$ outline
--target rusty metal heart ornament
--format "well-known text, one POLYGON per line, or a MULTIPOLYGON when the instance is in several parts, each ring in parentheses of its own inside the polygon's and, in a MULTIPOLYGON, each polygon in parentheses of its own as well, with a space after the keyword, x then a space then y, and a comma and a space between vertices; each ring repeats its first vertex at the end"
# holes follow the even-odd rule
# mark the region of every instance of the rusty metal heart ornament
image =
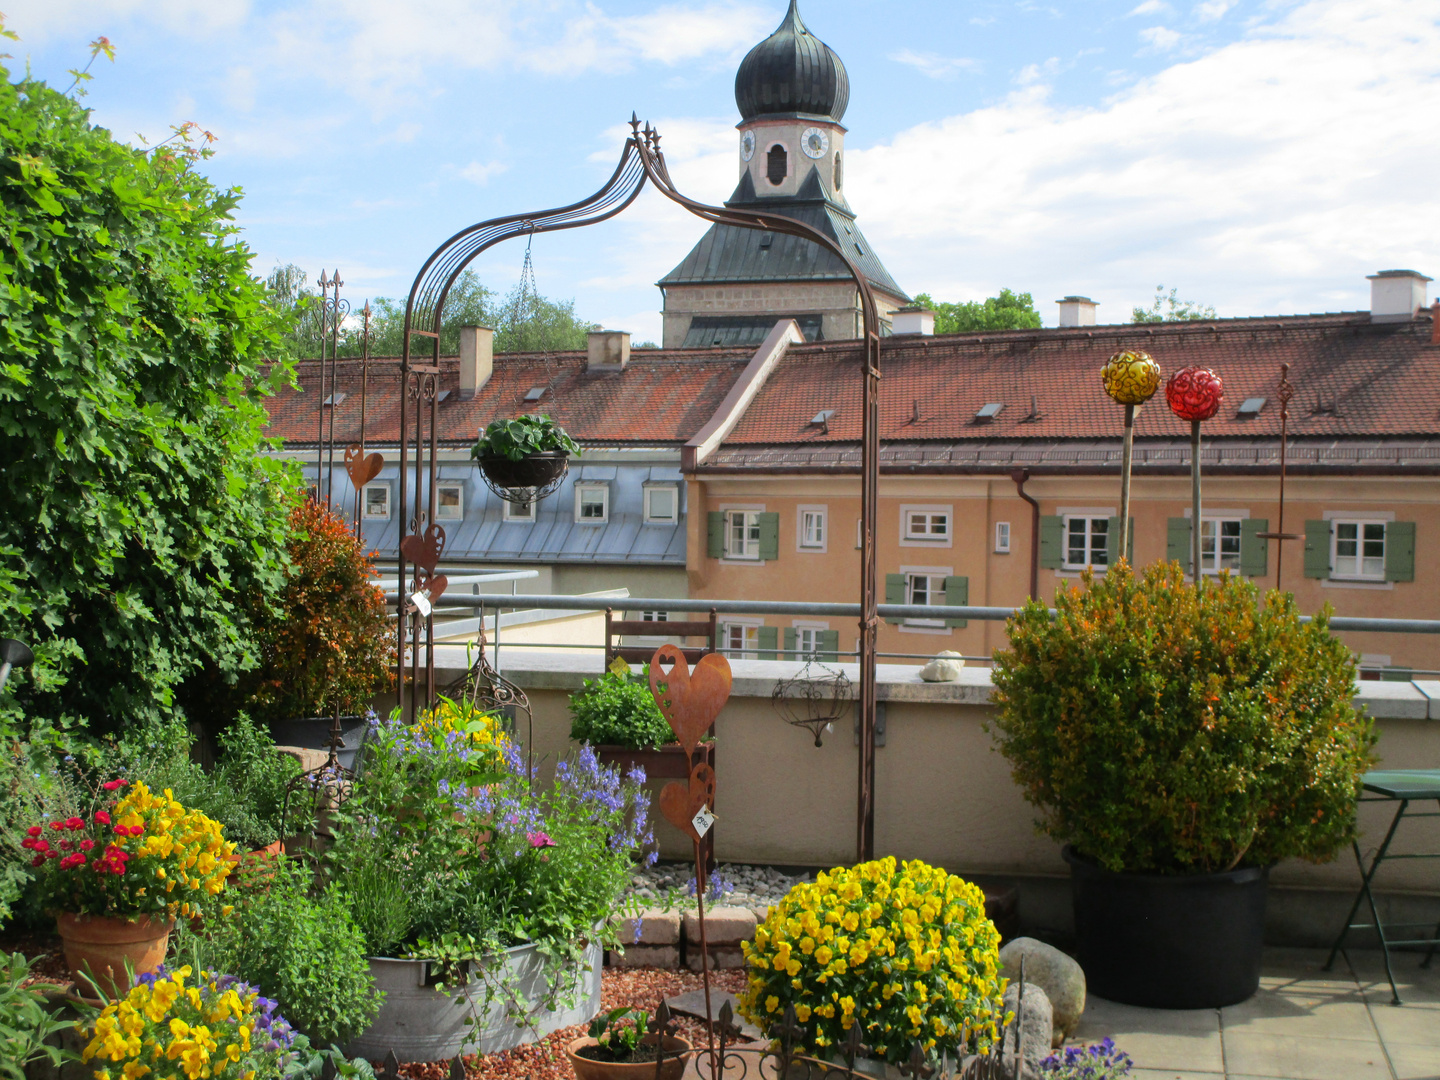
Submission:
POLYGON ((687 754, 693 754, 696 746, 727 702, 731 692, 732 674, 727 659, 718 653, 709 653, 701 657, 691 671, 682 651, 672 644, 661 645, 652 658, 649 671, 650 688, 657 704, 687 754), (667 674, 661 666, 666 663, 673 665, 667 674))
MULTIPOLYGON (((428 598, 432 608, 437 605, 448 585, 448 577, 444 575, 433 575, 423 568, 418 568, 415 579, 415 592, 428 591, 428 598)), ((415 609, 412 603, 411 610, 415 609)))
POLYGON ((380 452, 362 456, 360 444, 353 444, 346 448, 344 456, 345 468, 353 486, 357 491, 373 480, 383 468, 384 459, 380 452))
POLYGON ((400 550, 405 559, 418 567, 423 567, 428 573, 433 573, 439 561, 445 545, 445 530, 437 524, 430 524, 423 534, 411 534, 404 537, 400 545, 400 550))
POLYGON ((701 809, 712 805, 715 791, 715 773, 709 765, 700 762, 692 770, 687 784, 672 780, 661 791, 659 797, 661 812, 668 821, 697 842, 702 840, 692 820, 701 809))

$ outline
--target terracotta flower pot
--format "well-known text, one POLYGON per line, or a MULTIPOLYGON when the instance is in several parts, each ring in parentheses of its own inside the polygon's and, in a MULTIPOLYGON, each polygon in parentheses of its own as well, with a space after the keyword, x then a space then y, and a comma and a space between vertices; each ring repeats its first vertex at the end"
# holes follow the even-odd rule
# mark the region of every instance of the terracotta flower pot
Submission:
POLYGON ((146 916, 136 919, 62 913, 57 918, 57 928, 62 941, 66 961, 79 993, 88 997, 97 988, 110 998, 125 994, 129 987, 126 964, 134 975, 152 973, 163 963, 174 919, 146 916))
MULTIPOLYGON (((581 1056, 577 1051, 597 1045, 597 1040, 590 1036, 571 1041, 566 1047, 566 1053, 578 1080, 650 1080, 658 1075, 655 1062, 619 1063, 601 1061, 581 1056)), ((657 1080, 681 1080, 692 1048, 688 1040, 678 1037, 666 1038, 664 1045, 667 1058, 660 1067, 657 1080), (672 1058, 670 1054, 680 1055, 672 1058)), ((654 1035, 644 1037, 643 1042, 654 1045, 654 1035)))

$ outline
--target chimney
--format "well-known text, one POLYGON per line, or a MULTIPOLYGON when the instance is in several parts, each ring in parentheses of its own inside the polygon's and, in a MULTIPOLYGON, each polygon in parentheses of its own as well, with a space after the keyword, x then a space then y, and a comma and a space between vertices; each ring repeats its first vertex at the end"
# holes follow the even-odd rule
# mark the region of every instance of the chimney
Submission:
POLYGON ((599 330, 587 333, 587 372, 622 371, 629 361, 630 355, 630 333, 625 331, 599 330))
POLYGON ((1427 283, 1433 280, 1414 270, 1384 270, 1368 277, 1371 284, 1371 322, 1399 322, 1413 319, 1417 310, 1426 306, 1427 283))
POLYGON ((935 312, 917 305, 909 305, 896 309, 892 314, 892 334, 896 335, 909 334, 934 335, 935 312))
POLYGON ((459 347, 460 370, 459 399, 464 400, 474 399, 479 389, 487 383, 493 372, 493 351, 494 329, 482 326, 462 326, 460 330, 459 347))
POLYGON ((1099 305, 1088 297, 1071 295, 1063 298, 1057 302, 1059 306, 1059 328, 1096 325, 1095 309, 1099 305))

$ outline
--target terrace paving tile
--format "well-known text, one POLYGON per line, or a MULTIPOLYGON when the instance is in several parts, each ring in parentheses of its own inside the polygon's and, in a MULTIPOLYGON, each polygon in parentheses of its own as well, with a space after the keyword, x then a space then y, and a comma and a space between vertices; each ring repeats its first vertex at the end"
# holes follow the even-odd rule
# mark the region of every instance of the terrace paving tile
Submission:
POLYGON ((1282 1077, 1286 1080, 1392 1080, 1385 1050, 1377 1035, 1367 1039, 1322 1038, 1313 1036, 1279 1035, 1227 1030, 1223 1035, 1225 1062, 1232 1075, 1282 1077))
POLYGON ((1070 1042, 1080 1044, 1097 1042, 1108 1036, 1133 1059, 1138 1067, 1217 1074, 1225 1071, 1218 1012, 1214 1010, 1160 1010, 1130 1006, 1092 997, 1087 1002, 1084 1015, 1070 1042))
POLYGON ((1398 1044, 1388 1044, 1388 1048, 1393 1069, 1397 1080, 1440 1080, 1440 1053, 1433 1047, 1398 1044))

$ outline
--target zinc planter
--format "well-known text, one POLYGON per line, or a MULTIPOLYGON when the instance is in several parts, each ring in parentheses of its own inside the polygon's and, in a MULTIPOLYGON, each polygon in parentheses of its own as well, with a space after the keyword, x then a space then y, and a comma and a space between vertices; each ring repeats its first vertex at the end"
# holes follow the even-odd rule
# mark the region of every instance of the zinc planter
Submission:
POLYGON ((1062 853, 1071 867, 1078 960, 1085 973, 1088 992, 1113 1001, 1145 1007, 1173 1009, 1217 1008, 1244 1001, 1256 993, 1259 983, 1269 868, 1246 868, 1213 874, 1171 875, 1114 873, 1084 858, 1067 845, 1062 853))
MULTIPOLYGON (((343 1049, 347 1056, 379 1060, 393 1049, 400 1062, 445 1060, 462 1053, 490 1054, 534 1041, 559 1028, 587 1022, 598 1013, 600 1002, 602 950, 592 942, 585 951, 577 1002, 551 1011, 531 1003, 521 1026, 509 1016, 500 995, 485 1007, 485 981, 476 974, 464 989, 442 993, 430 981, 430 964, 426 961, 370 957, 369 966, 376 988, 386 995, 374 1024, 343 1049), (471 1022, 478 1015, 478 1026, 471 1022)), ((543 961, 534 945, 522 945, 503 951, 498 962, 503 970, 496 972, 497 985, 512 985, 524 1001, 538 1004, 547 992, 543 961)))
POLYGON ((109 999, 124 994, 129 988, 127 969, 135 975, 152 973, 163 963, 174 920, 146 916, 136 919, 62 913, 57 916, 57 930, 62 940, 64 955, 78 993, 83 997, 90 998, 97 988, 109 999))
MULTIPOLYGON (((677 1037, 666 1037, 664 1044, 667 1057, 658 1070, 655 1062, 618 1063, 601 1061, 581 1056, 580 1051, 597 1045, 597 1040, 591 1036, 572 1041, 566 1047, 566 1054, 578 1080, 682 1080, 692 1047, 687 1040, 677 1037)), ((655 1036, 648 1036, 642 1041, 654 1046, 655 1036)))

